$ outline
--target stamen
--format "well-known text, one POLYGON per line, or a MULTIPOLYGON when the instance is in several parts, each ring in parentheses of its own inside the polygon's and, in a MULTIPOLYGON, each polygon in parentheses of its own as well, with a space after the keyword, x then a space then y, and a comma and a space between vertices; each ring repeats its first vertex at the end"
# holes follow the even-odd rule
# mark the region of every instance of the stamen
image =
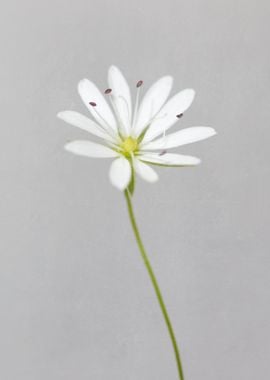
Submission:
POLYGON ((175 116, 178 118, 179 118, 179 119, 183 117, 183 113, 181 113, 175 116))
POLYGON ((112 91, 113 90, 109 88, 104 91, 105 94, 110 94, 112 91))
POLYGON ((159 154, 159 156, 162 156, 166 154, 168 152, 166 150, 162 150, 159 154))
MULTIPOLYGON (((99 126, 115 140, 115 136, 114 132, 112 128, 108 123, 101 115, 97 110, 98 109, 94 108, 94 111, 101 120, 106 126, 106 129, 100 122, 99 126)), ((89 102, 90 105, 94 107, 95 107, 98 105, 94 102, 89 102)))
POLYGON ((143 85, 143 81, 141 80, 137 82, 136 87, 138 88, 142 86, 143 85))
POLYGON ((138 90, 137 91, 135 104, 134 111, 133 119, 132 124, 132 129, 134 128, 137 121, 137 116, 139 104, 140 91, 140 87, 143 85, 143 81, 141 80, 137 82, 136 86, 138 90))

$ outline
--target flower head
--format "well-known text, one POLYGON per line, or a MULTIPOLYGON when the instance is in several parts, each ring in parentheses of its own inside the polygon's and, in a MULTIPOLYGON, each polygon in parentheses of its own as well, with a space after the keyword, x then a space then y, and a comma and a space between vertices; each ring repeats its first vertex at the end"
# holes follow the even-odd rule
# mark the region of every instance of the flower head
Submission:
POLYGON ((79 94, 92 116, 92 120, 75 111, 64 111, 57 114, 59 118, 102 139, 102 144, 95 143, 88 140, 78 140, 67 143, 65 149, 75 154, 95 158, 114 158, 110 170, 110 179, 113 185, 122 191, 128 188, 132 191, 135 173, 148 182, 154 182, 158 180, 158 175, 150 165, 168 166, 173 167, 194 166, 200 163, 200 159, 190 156, 167 152, 166 150, 205 139, 216 134, 214 128, 198 126, 184 129, 167 135, 166 131, 180 119, 193 101, 195 93, 193 89, 186 89, 179 92, 167 101, 173 82, 172 76, 165 76, 161 78, 150 87, 140 103, 140 93, 143 86, 143 81, 139 80, 136 85, 136 98, 133 112, 130 90, 125 78, 117 67, 111 66, 108 73, 108 79, 109 87, 102 94, 92 81, 85 79, 81 80, 78 85, 79 94))

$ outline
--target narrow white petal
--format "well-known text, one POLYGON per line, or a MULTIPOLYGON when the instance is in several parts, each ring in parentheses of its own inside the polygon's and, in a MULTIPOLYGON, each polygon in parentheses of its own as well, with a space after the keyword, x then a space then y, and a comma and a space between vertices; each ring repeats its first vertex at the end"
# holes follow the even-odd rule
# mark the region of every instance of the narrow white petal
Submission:
POLYGON ((117 127, 115 119, 113 114, 107 102, 104 97, 95 84, 87 79, 84 79, 79 82, 78 87, 78 91, 84 103, 89 110, 96 121, 108 130, 112 129, 116 131, 117 127), (88 103, 92 102, 96 104, 96 106, 93 106, 88 103))
POLYGON ((157 181, 158 180, 158 176, 156 172, 148 165, 136 158, 134 158, 133 162, 135 171, 141 178, 148 182, 153 183, 157 181))
POLYGON ((108 73, 108 82, 109 86, 112 90, 112 95, 111 95, 115 105, 117 111, 117 115, 120 120, 125 126, 129 134, 131 121, 132 111, 132 107, 131 96, 129 86, 126 80, 120 70, 115 66, 110 66, 108 73))
POLYGON ((89 141, 85 140, 76 140, 66 144, 65 147, 66 150, 73 153, 77 155, 85 156, 93 158, 108 158, 117 157, 118 153, 111 149, 103 145, 94 143, 94 142, 89 141))
POLYGON ((126 158, 122 157, 119 157, 112 162, 110 169, 109 176, 112 184, 120 190, 122 191, 126 189, 131 179, 132 170, 129 162, 126 158))
POLYGON ((155 119, 151 124, 148 130, 145 135, 144 142, 148 142, 152 140, 159 135, 163 133, 172 126, 178 121, 177 115, 184 113, 188 109, 192 103, 196 92, 192 89, 185 89, 174 96, 170 99, 160 111, 155 119))
POLYGON ((158 153, 144 152, 141 157, 140 155, 140 160, 155 164, 165 165, 172 166, 193 166, 198 165, 201 161, 199 158, 191 156, 178 154, 168 153, 161 155, 158 153))
POLYGON ((140 134, 150 121, 157 113, 165 103, 170 93, 172 86, 173 82, 173 78, 170 76, 164 76, 154 83, 149 89, 144 96, 142 100, 141 104, 139 108, 137 120, 135 128, 135 132, 137 136, 140 134))
POLYGON ((152 150, 167 149, 176 147, 188 144, 202 140, 206 139, 217 134, 213 128, 207 127, 197 126, 199 127, 192 127, 181 130, 163 137, 151 142, 142 145, 141 149, 146 150, 152 150))
POLYGON ((77 127, 88 132, 89 132, 94 135, 108 140, 111 141, 112 139, 108 133, 102 129, 99 125, 90 119, 79 113, 74 111, 70 111, 66 110, 68 111, 63 111, 58 113, 57 116, 61 119, 65 121, 67 123, 77 127))

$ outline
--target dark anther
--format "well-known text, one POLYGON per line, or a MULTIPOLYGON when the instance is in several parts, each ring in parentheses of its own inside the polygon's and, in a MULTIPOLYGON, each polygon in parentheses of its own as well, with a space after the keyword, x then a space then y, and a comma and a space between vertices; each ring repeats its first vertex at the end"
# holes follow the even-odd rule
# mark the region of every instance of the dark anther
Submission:
POLYGON ((181 113, 179 114, 175 116, 180 119, 183 115, 183 113, 181 113))
POLYGON ((110 94, 112 91, 113 90, 109 88, 104 91, 105 94, 110 94))
POLYGON ((94 107, 96 107, 97 104, 94 102, 89 102, 90 105, 94 107))
POLYGON ((143 82, 142 80, 141 80, 137 82, 136 87, 138 88, 142 86, 143 82))
POLYGON ((166 154, 168 152, 166 150, 162 150, 159 154, 159 156, 162 156, 166 154))

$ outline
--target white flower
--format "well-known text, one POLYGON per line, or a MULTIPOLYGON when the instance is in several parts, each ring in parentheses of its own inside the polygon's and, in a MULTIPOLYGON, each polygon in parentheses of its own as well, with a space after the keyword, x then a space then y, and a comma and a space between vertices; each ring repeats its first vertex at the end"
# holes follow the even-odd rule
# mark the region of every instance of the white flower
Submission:
POLYGON ((85 79, 81 80, 78 85, 79 94, 92 115, 94 121, 74 111, 65 111, 58 113, 58 117, 70 124, 80 128, 102 139, 104 144, 99 144, 86 140, 77 140, 66 144, 65 149, 75 154, 95 158, 114 158, 109 174, 112 184, 122 191, 128 187, 131 191, 134 186, 135 173, 148 182, 154 182, 158 180, 158 175, 149 164, 163 166, 193 166, 200 163, 200 159, 191 156, 167 153, 168 149, 199 141, 215 135, 215 129, 208 127, 198 126, 185 129, 166 135, 166 131, 175 124, 192 103, 195 93, 193 89, 184 89, 167 101, 174 79, 170 76, 164 76, 150 87, 139 104, 140 93, 143 82, 139 81, 136 86, 137 90, 135 105, 133 113, 129 86, 121 72, 116 66, 110 66, 108 73, 109 88, 102 94, 92 81, 85 79))

